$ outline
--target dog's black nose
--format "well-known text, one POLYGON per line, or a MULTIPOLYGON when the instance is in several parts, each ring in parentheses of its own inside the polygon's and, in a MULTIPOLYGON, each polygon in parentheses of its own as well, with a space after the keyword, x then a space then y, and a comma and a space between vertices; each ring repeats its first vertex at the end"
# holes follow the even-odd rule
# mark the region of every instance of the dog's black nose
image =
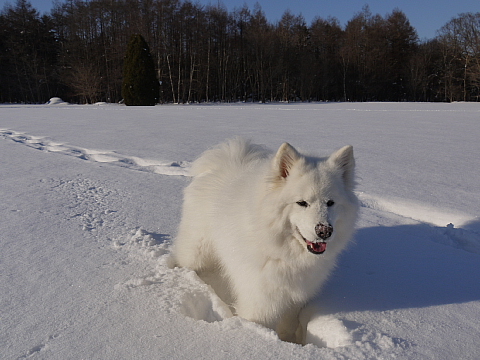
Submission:
POLYGON ((332 235, 333 231, 333 227, 330 224, 326 225, 320 223, 316 225, 315 229, 316 235, 320 238, 324 240, 328 238, 332 235))

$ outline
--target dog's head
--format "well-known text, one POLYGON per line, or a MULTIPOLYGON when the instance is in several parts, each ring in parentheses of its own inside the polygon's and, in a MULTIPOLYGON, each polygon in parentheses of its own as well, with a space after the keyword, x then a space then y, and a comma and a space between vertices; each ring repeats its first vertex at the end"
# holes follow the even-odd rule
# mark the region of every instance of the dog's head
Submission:
POLYGON ((302 155, 288 143, 283 143, 272 160, 272 167, 273 177, 271 182, 273 191, 282 199, 282 215, 294 237, 303 248, 314 254, 321 254, 327 251, 327 245, 331 243, 331 247, 338 250, 342 249, 350 238, 356 216, 356 199, 353 193, 354 183, 354 171, 355 163, 352 146, 346 146, 335 152, 327 158, 313 158, 302 155))

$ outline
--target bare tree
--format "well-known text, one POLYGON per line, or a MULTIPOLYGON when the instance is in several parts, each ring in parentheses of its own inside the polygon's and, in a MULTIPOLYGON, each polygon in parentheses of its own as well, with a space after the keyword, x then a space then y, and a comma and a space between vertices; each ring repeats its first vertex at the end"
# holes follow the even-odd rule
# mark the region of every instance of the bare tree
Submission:
MULTIPOLYGON (((478 93, 480 82, 480 13, 466 13, 454 18, 440 29, 439 34, 439 39, 445 47, 444 51, 446 52, 445 60, 446 74, 449 74, 451 87, 455 86, 457 71, 461 65, 462 70, 461 74, 462 92, 460 99, 467 102, 470 98, 473 89, 473 97, 478 100, 479 93, 478 93), (451 70, 452 64, 455 70, 451 70)), ((456 98, 452 90, 450 90, 452 100, 456 98)))

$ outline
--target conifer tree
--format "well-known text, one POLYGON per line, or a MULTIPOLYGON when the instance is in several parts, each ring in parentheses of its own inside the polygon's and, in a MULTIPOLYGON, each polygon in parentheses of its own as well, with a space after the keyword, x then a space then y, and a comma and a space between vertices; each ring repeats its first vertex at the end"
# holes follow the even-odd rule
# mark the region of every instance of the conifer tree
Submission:
POLYGON ((129 106, 147 106, 155 105, 158 99, 159 89, 159 83, 156 76, 154 63, 148 45, 143 37, 138 34, 133 34, 130 39, 124 60, 123 82, 122 87, 122 94, 125 104, 129 106))

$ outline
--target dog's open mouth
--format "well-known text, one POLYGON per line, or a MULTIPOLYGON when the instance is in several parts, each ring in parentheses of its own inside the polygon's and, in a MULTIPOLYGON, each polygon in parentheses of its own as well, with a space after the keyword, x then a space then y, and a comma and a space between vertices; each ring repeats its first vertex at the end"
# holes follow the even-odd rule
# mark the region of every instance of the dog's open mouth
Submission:
POLYGON ((297 231, 300 235, 307 245, 307 250, 312 253, 315 254, 322 254, 326 251, 327 243, 322 241, 320 242, 312 242, 307 240, 300 232, 298 228, 297 227, 297 231))
POLYGON ((318 242, 314 243, 307 240, 304 241, 307 243, 307 250, 314 254, 321 254, 325 252, 327 245, 327 243, 325 242, 318 242))

